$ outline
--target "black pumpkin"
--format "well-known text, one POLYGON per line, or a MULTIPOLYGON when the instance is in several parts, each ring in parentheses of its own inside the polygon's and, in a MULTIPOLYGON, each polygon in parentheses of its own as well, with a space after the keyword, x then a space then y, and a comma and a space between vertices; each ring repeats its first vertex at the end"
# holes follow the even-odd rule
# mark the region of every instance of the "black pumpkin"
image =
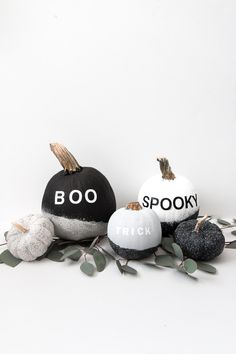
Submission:
POLYGON ((91 167, 81 167, 71 153, 64 147, 64 146, 57 144, 50 144, 51 149, 60 162, 64 169, 53 176, 48 183, 45 190, 42 202, 42 210, 51 220, 54 223, 56 235, 62 238, 76 240, 95 237, 106 233, 108 220, 112 214, 116 209, 116 205, 115 196, 110 184, 104 175, 96 169, 91 167))
POLYGON ((191 220, 180 223, 176 229, 174 235, 174 239, 177 244, 182 248, 184 255, 193 259, 197 261, 209 261, 220 255, 223 252, 225 244, 225 239, 223 234, 221 230, 217 225, 206 220, 208 218, 205 217, 200 220, 191 220))

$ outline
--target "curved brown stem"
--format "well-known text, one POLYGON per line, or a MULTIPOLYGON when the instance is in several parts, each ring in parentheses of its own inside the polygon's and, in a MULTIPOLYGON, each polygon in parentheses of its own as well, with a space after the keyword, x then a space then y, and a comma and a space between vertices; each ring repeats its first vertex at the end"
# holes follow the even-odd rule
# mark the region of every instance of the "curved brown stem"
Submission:
POLYGON ((51 143, 50 146, 51 150, 59 161, 63 168, 65 172, 70 173, 70 174, 81 170, 81 167, 73 155, 68 151, 66 147, 58 143, 51 143))
POLYGON ((208 215, 205 215, 205 216, 197 221, 194 231, 198 233, 201 226, 208 218, 208 215))
POLYGON ((174 173, 172 171, 171 167, 170 167, 168 159, 163 157, 164 158, 157 158, 157 160, 160 164, 160 168, 162 173, 162 178, 168 180, 174 180, 176 177, 174 173))
POLYGON ((135 210, 137 211, 142 209, 142 207, 139 202, 131 202, 127 204, 126 209, 135 210))

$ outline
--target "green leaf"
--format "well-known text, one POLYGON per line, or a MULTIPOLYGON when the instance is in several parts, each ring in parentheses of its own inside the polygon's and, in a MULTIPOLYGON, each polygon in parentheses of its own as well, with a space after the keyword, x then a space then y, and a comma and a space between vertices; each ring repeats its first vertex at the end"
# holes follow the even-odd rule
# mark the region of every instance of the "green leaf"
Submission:
POLYGON ((124 272, 121 264, 119 260, 116 260, 116 264, 121 274, 125 273, 124 272))
POLYGON ((95 269, 94 265, 86 261, 82 263, 80 267, 81 271, 86 274, 86 275, 91 276, 94 274, 95 269))
POLYGON ((221 225, 227 226, 231 225, 231 223, 223 219, 217 219, 217 223, 219 223, 221 225))
POLYGON ((100 272, 104 270, 106 266, 106 260, 103 254, 98 250, 96 250, 93 255, 93 258, 96 265, 97 271, 100 272))
POLYGON ((197 266, 199 270, 210 273, 215 274, 217 271, 215 267, 209 264, 201 262, 197 262, 197 266))
POLYGON ((236 241, 233 241, 228 244, 226 244, 225 248, 227 248, 236 249, 236 241))
POLYGON ((133 268, 129 266, 126 264, 122 266, 122 270, 126 273, 133 274, 131 275, 136 275, 137 273, 137 271, 133 268))
POLYGON ((174 243, 172 243, 172 247, 174 251, 174 254, 181 260, 183 260, 184 256, 183 258, 183 253, 181 248, 178 244, 174 243))
POLYGON ((80 250, 77 251, 77 252, 69 256, 68 258, 73 261, 77 261, 76 262, 80 260, 78 259, 80 259, 82 255, 82 251, 80 250))
POLYGON ((192 259, 189 258, 187 259, 183 262, 183 266, 186 272, 190 274, 194 273, 196 271, 198 267, 196 262, 192 259))
POLYGON ((97 236, 92 242, 89 247, 89 249, 92 249, 94 247, 98 240, 100 236, 97 236))
POLYGON ((95 248, 89 249, 89 247, 86 251, 87 254, 92 255, 96 252, 97 249, 95 248))
POLYGON ((168 237, 164 237, 163 236, 162 241, 161 247, 166 251, 170 253, 174 254, 174 251, 172 247, 172 245, 173 241, 174 243, 173 238, 168 237))
POLYGON ((109 257, 114 260, 116 260, 116 258, 105 249, 100 246, 99 245, 100 250, 101 248, 103 252, 109 257))
POLYGON ((155 261, 156 265, 165 267, 169 267, 174 268, 175 266, 172 256, 168 255, 159 255, 155 257, 155 261))
POLYGON ((7 250, 3 251, 0 255, 0 258, 1 262, 9 266, 13 267, 17 266, 21 261, 22 263, 22 260, 15 257, 11 254, 9 250, 7 250))
POLYGON ((65 260, 61 259, 63 255, 63 253, 57 250, 52 249, 46 256, 46 258, 47 258, 52 261, 58 262, 62 262, 65 260))
POLYGON ((234 230, 230 233, 235 236, 236 236, 236 230, 234 230))
POLYGON ((61 260, 66 260, 64 259, 69 258, 73 260, 79 260, 80 256, 81 258, 82 253, 78 246, 70 246, 66 247, 63 251, 63 254, 61 258, 61 260), (74 255, 74 259, 73 257, 74 255))

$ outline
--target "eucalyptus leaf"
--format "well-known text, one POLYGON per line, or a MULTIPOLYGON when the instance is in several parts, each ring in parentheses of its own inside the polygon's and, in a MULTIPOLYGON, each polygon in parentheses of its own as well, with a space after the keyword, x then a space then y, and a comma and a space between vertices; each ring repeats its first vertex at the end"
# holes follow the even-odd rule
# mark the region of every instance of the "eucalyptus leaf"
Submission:
POLYGON ((155 257, 155 261, 156 265, 165 267, 169 267, 174 268, 175 266, 174 261, 172 257, 173 256, 167 255, 159 255, 155 257))
POLYGON ((55 249, 53 249, 46 255, 46 259, 47 258, 52 261, 58 262, 62 262, 65 260, 61 259, 63 255, 63 253, 55 249))
POLYGON ((15 257, 11 254, 9 250, 7 250, 3 251, 0 255, 0 261, 5 264, 9 266, 14 267, 18 265, 18 264, 22 262, 22 260, 15 257))
POLYGON ((76 254, 80 256, 79 257, 78 260, 82 254, 82 253, 78 246, 69 246, 67 247, 63 250, 63 254, 61 258, 61 260, 65 260, 67 258, 72 258, 70 257, 76 254))
POLYGON ((207 263, 199 262, 197 262, 197 266, 199 270, 210 273, 215 274, 217 271, 215 267, 207 263))
POLYGON ((186 272, 190 274, 194 273, 197 270, 198 266, 196 262, 192 259, 189 258, 187 259, 183 262, 183 266, 186 272))
POLYGON ((235 236, 236 236, 236 230, 234 230, 230 233, 235 236))
POLYGON ((81 271, 86 274, 86 275, 91 276, 94 274, 95 268, 93 264, 86 261, 82 263, 80 267, 81 271))
POLYGON ((82 255, 82 251, 80 249, 75 253, 74 253, 68 257, 70 260, 78 262, 76 261, 80 261, 78 260, 80 259, 82 255))
POLYGON ((231 223, 223 219, 217 219, 217 223, 221 224, 219 225, 230 226, 231 224, 231 223))
POLYGON ((184 256, 183 258, 183 253, 181 248, 178 244, 174 243, 172 243, 172 247, 176 256, 177 257, 181 260, 183 260, 184 256))
POLYGON ((170 253, 174 254, 174 249, 173 251, 172 243, 174 242, 173 239, 173 238, 168 237, 164 237, 163 236, 162 241, 161 247, 166 251, 170 253))
POLYGON ((70 246, 68 246, 63 250, 63 254, 61 258, 61 260, 65 260, 67 258, 74 261, 78 261, 82 255, 82 252, 78 246, 74 245, 70 246))
POLYGON ((109 257, 114 260, 116 260, 116 258, 110 253, 105 249, 100 246, 99 245, 100 250, 101 248, 103 252, 109 257))
POLYGON ((126 264, 122 266, 122 270, 126 273, 133 274, 131 275, 136 275, 137 273, 137 271, 133 268, 129 266, 126 264))
POLYGON ((97 236, 92 242, 90 246, 89 245, 89 249, 92 249, 94 247, 98 240, 100 236, 97 236))
POLYGON ((5 241, 8 233, 8 232, 7 230, 5 233, 4 231, 4 235, 5 241))
POLYGON ((228 244, 226 244, 225 248, 227 248, 236 249, 236 241, 233 241, 228 244))
POLYGON ((124 272, 121 264, 119 260, 116 260, 116 264, 121 274, 125 273, 124 272))
POLYGON ((106 266, 106 260, 104 256, 99 250, 95 250, 94 255, 93 253, 93 258, 98 272, 100 272, 104 270, 106 266))
POLYGON ((93 249, 88 248, 86 251, 86 253, 90 255, 94 255, 94 253, 95 253, 97 249, 95 248, 91 248, 93 249))

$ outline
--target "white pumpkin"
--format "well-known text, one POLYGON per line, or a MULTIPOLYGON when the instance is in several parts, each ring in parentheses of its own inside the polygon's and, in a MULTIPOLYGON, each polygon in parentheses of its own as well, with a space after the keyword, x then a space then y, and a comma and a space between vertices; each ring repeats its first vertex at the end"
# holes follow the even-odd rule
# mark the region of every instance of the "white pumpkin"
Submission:
POLYGON ((144 183, 139 192, 138 199, 143 208, 150 208, 156 212, 160 219, 162 227, 163 235, 167 235, 173 232, 180 222, 191 219, 197 219, 199 212, 199 205, 198 196, 191 182, 186 177, 175 175, 172 171, 168 161, 166 158, 161 158, 156 160, 160 163, 160 168, 162 173, 150 178, 144 183))
POLYGON ((136 203, 129 203, 127 207, 119 209, 112 215, 108 223, 108 238, 111 246, 117 254, 126 259, 139 259, 144 258, 152 254, 157 248, 161 241, 162 232, 161 231, 161 225, 159 219, 154 211, 150 209, 143 209, 139 203, 135 202, 136 203))
POLYGON ((34 215, 32 214, 20 219, 12 225, 11 229, 8 231, 6 236, 7 246, 10 252, 17 258, 21 259, 25 261, 32 261, 43 255, 47 250, 53 240, 54 232, 54 227, 51 221, 47 218, 41 215, 34 215))

